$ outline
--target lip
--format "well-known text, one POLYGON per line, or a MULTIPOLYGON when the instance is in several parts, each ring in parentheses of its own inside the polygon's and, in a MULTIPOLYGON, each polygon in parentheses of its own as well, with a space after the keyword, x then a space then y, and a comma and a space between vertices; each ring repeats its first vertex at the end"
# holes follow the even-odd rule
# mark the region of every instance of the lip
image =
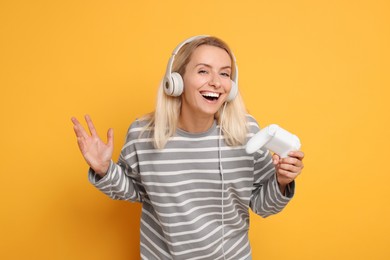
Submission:
POLYGON ((213 104, 218 102, 222 95, 222 93, 213 91, 206 91, 204 90, 199 92, 203 99, 204 100, 209 103, 213 103, 213 104), (210 98, 207 98, 208 97, 210 98))

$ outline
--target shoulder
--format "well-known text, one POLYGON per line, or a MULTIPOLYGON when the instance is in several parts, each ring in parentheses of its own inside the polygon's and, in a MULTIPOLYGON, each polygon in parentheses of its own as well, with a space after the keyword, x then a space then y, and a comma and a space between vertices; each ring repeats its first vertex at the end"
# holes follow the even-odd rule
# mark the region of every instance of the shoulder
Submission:
POLYGON ((137 139, 141 137, 139 136, 144 134, 144 133, 148 135, 151 131, 151 125, 150 127, 151 119, 150 117, 144 116, 145 117, 138 118, 133 121, 130 125, 128 129, 127 136, 132 139, 137 139))
POLYGON ((151 121, 152 120, 148 117, 140 117, 142 118, 138 118, 133 121, 130 125, 129 129, 143 128, 147 126, 151 121))
POLYGON ((260 127, 257 121, 252 115, 248 114, 246 114, 246 118, 248 131, 250 133, 257 133, 260 129, 260 127))

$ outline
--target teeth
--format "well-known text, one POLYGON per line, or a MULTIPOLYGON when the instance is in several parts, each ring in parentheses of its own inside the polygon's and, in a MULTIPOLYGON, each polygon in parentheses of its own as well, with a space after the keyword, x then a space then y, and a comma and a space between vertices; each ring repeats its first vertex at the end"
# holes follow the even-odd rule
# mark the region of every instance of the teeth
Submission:
POLYGON ((220 94, 211 92, 206 92, 201 94, 204 96, 207 97, 213 97, 218 98, 220 94))

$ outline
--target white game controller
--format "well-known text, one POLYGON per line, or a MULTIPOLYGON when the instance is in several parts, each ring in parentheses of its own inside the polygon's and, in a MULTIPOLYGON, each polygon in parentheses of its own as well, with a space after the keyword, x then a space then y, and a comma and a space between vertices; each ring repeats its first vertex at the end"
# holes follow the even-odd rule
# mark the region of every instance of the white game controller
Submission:
POLYGON ((251 154, 258 150, 263 146, 268 149, 277 154, 282 158, 288 157, 288 153, 294 150, 298 150, 301 146, 300 140, 297 136, 292 134, 275 124, 271 124, 261 130, 251 138, 248 142, 246 146, 246 153, 251 154))

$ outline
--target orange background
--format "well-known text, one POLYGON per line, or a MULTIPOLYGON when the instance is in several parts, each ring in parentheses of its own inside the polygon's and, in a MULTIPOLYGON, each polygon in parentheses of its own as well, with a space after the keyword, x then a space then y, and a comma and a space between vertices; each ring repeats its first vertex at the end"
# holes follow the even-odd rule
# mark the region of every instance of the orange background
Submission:
POLYGON ((140 205, 110 200, 90 185, 87 179, 87 167, 78 150, 70 119, 73 115, 81 119, 86 112, 91 115, 102 138, 109 127, 115 130, 115 161, 118 157, 128 126, 135 118, 153 110, 157 86, 164 73, 171 51, 183 39, 198 34, 216 35, 230 44, 237 58, 240 71, 240 89, 249 110, 262 126, 277 123, 300 137, 306 155, 304 172, 297 180, 297 195, 282 213, 266 219, 252 214, 250 236, 254 259, 390 259, 390 207, 388 189, 390 178, 388 162, 390 113, 389 73, 390 5, 389 1, 312 1, 306 0, 252 1, 150 1, 27 1, 18 0, 0 2, 0 54, 1 172, 0 259, 138 259, 140 205))

